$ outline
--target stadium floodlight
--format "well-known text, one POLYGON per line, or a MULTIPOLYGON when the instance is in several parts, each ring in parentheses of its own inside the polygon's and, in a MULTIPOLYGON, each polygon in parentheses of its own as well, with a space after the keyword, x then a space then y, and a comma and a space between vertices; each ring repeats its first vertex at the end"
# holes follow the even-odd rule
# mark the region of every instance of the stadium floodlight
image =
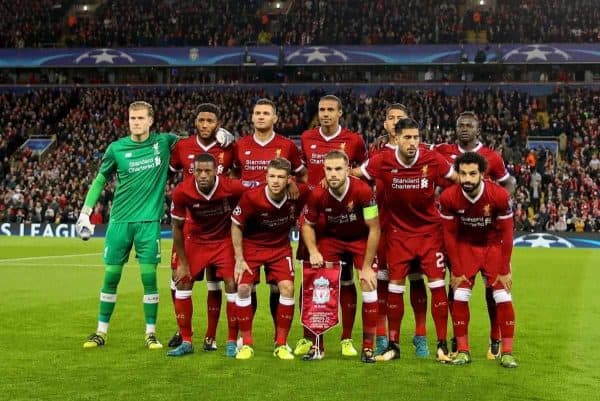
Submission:
POLYGON ((282 5, 280 2, 278 2, 275 4, 275 8, 280 9, 282 5))
POLYGON ((82 9, 83 9, 84 12, 87 12, 88 10, 88 5, 83 5, 82 9))
POLYGON ((479 4, 483 6, 484 4, 485 6, 485 0, 480 0, 479 3, 479 4))

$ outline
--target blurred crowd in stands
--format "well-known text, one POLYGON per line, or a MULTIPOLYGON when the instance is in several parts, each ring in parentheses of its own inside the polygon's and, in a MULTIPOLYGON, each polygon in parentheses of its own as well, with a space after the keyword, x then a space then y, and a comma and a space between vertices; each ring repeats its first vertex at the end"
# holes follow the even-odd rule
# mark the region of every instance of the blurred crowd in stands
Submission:
MULTIPOLYGON (((237 46, 249 43, 287 45, 384 44, 460 43, 468 39, 469 34, 482 42, 503 43, 600 42, 600 10, 594 0, 511 0, 495 1, 495 8, 484 5, 471 10, 465 0, 295 0, 287 13, 279 15, 265 12, 266 0, 106 0, 96 9, 82 15, 72 15, 71 0, 21 0, 18 7, 11 0, 0 0, 0 47, 12 48, 58 46, 79 47, 199 46, 237 46)), ((279 2, 285 6, 290 2, 279 2)))
MULTIPOLYGON (((481 141, 501 153, 509 170, 518 180, 514 200, 516 229, 527 231, 600 231, 600 158, 600 92, 587 89, 560 89, 546 97, 533 97, 525 93, 502 91, 498 89, 476 92, 465 89, 460 96, 449 96, 441 91, 407 91, 386 87, 373 96, 349 91, 337 93, 343 101, 345 111, 340 124, 361 133, 368 144, 384 132, 382 125, 386 105, 396 101, 405 104, 423 129, 422 141, 435 144, 455 141, 455 119, 463 110, 474 110, 480 118, 481 141), (534 137, 550 137, 551 141, 534 150, 530 140, 534 137)), ((196 91, 159 90, 145 91, 79 88, 59 90, 35 90, 25 93, 0 93, 0 222, 75 222, 88 186, 96 172, 104 150, 110 141, 127 134, 127 106, 133 99, 143 99, 153 104, 156 110, 154 130, 189 135, 194 133, 195 105, 208 101, 218 104, 223 109, 223 126, 240 137, 253 132, 250 119, 253 103, 259 98, 269 95, 262 90, 196 91), (31 135, 55 135, 55 147, 40 157, 26 148, 18 148, 31 135)), ((316 115, 318 99, 326 93, 316 89, 304 95, 283 92, 271 98, 277 103, 280 118, 276 131, 295 139, 304 130, 317 123, 316 115)), ((107 223, 114 186, 108 185, 91 219, 96 223, 107 223)), ((173 176, 166 190, 168 199, 179 177, 173 176)), ((165 210, 165 223, 169 217, 165 210)))

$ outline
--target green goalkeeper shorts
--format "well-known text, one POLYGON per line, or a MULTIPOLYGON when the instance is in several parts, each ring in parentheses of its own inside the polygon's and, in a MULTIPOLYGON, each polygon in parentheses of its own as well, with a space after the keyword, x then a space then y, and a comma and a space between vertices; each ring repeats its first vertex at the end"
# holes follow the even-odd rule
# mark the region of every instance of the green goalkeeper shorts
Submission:
POLYGON ((161 257, 160 250, 161 252, 160 239, 161 229, 159 220, 149 222, 109 223, 105 238, 104 259, 105 264, 110 265, 124 265, 128 260, 133 245, 135 247, 136 257, 140 263, 149 264, 156 264, 160 263, 161 257))

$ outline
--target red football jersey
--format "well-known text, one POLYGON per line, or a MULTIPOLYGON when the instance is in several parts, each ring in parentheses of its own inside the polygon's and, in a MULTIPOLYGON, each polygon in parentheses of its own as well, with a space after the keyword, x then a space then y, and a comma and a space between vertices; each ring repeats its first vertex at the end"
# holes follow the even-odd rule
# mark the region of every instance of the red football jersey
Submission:
POLYGON ((415 234, 430 233, 441 229, 439 213, 435 205, 435 191, 436 181, 452 176, 453 168, 441 155, 433 151, 420 147, 411 165, 406 165, 400 161, 396 151, 390 152, 381 152, 361 166, 362 173, 369 179, 375 179, 381 184, 385 201, 387 222, 388 226, 409 234, 415 234))
POLYGON ((304 213, 305 222, 315 225, 324 215, 325 225, 323 232, 323 236, 330 236, 345 241, 352 241, 367 238, 369 231, 363 215, 363 209, 376 204, 373 192, 368 184, 354 177, 348 177, 349 183, 344 194, 340 198, 329 189, 325 189, 320 186, 315 187, 309 195, 304 213))
POLYGON ((196 135, 178 141, 171 153, 170 166, 171 171, 176 171, 183 170, 183 178, 193 175, 194 169, 194 160, 197 155, 205 153, 210 153, 215 159, 217 163, 217 174, 227 173, 233 165, 234 149, 232 146, 223 149, 216 141, 207 146, 205 146, 201 143, 196 135))
POLYGON ((268 194, 268 189, 266 185, 247 191, 243 194, 237 206, 231 214, 231 220, 236 224, 243 227, 244 244, 249 244, 253 246, 264 248, 273 248, 285 246, 290 246, 290 230, 294 225, 308 194, 308 186, 299 184, 300 196, 296 201, 286 197, 278 203, 272 200, 268 194))
POLYGON ((304 166, 301 159, 299 150, 294 142, 278 134, 274 134, 271 139, 265 142, 258 141, 254 135, 249 135, 242 138, 234 144, 235 165, 241 168, 241 178, 243 182, 261 183, 265 183, 266 179, 266 171, 269 163, 272 159, 280 157, 285 158, 291 163, 293 172, 296 173, 300 172, 304 166))
POLYGON ((323 165, 325 155, 332 150, 342 150, 347 154, 351 166, 361 165, 366 159, 366 148, 365 143, 361 135, 340 126, 335 134, 328 137, 322 134, 321 128, 317 127, 306 131, 301 135, 301 145, 303 158, 308 170, 308 184, 314 186, 318 185, 325 176, 323 165))
MULTIPOLYGON (((480 154, 488 161, 488 167, 485 173, 486 177, 496 182, 500 182, 504 181, 510 177, 503 160, 499 153, 485 146, 480 142, 472 151, 480 154)), ((466 151, 457 144, 448 144, 445 143, 435 146, 435 150, 446 158, 450 163, 454 164, 455 158, 466 151)))
POLYGON ((494 182, 484 180, 482 191, 475 199, 470 198, 462 189, 460 185, 456 184, 448 188, 440 195, 441 217, 449 220, 458 219, 458 242, 481 246, 500 245, 502 240, 497 220, 511 219, 513 215, 510 202, 510 195, 506 190, 494 182))
POLYGON ((230 237, 231 212, 242 195, 247 189, 243 186, 241 181, 222 176, 217 176, 215 185, 212 191, 207 196, 198 189, 194 176, 185 179, 176 187, 173 193, 171 209, 171 218, 185 221, 185 230, 186 238, 196 242, 222 240, 230 237))

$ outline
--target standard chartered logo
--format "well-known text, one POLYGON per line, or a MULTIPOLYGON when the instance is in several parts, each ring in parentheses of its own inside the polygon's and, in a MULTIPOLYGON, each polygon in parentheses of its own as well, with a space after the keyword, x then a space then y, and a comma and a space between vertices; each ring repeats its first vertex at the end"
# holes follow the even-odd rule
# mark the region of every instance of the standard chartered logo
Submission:
POLYGON ((160 157, 157 156, 152 158, 144 159, 136 161, 130 161, 128 171, 129 173, 133 173, 142 171, 153 168, 160 165, 161 161, 160 157))

